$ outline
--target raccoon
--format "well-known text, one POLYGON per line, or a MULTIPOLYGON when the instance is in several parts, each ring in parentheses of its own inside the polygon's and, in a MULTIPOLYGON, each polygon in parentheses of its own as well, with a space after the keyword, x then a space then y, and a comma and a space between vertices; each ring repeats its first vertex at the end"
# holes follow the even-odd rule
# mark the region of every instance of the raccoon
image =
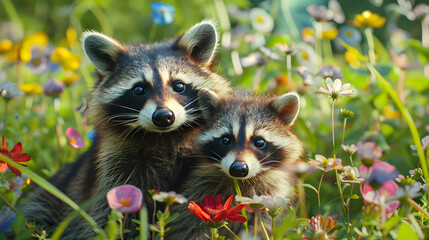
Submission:
MULTIPOLYGON (((197 133, 200 124, 204 122, 198 103, 198 91, 207 88, 220 95, 227 94, 230 90, 229 82, 211 69, 217 47, 218 35, 213 22, 205 21, 197 24, 184 34, 174 39, 152 44, 123 44, 112 38, 97 32, 87 32, 83 34, 82 40, 85 53, 98 70, 99 79, 92 92, 89 104, 91 111, 91 120, 96 132, 95 138, 89 150, 51 179, 52 183, 80 205, 85 203, 90 214, 100 226, 104 225, 110 212, 106 199, 106 193, 117 185, 131 184, 140 188, 144 193, 153 188, 163 191, 174 189, 181 164, 178 160, 192 151, 188 142, 184 140, 197 133)), ((55 226, 70 213, 71 209, 62 202, 43 190, 34 196, 31 201, 23 205, 22 209, 29 220, 48 226, 55 226)), ((63 236, 64 239, 87 239, 95 234, 89 226, 82 219, 76 218, 76 223, 70 224, 63 236)), ((149 194, 143 194, 145 204, 151 216, 153 209, 153 202, 149 194)), ((132 230, 131 221, 127 221, 126 226, 132 230)))
MULTIPOLYGON (((301 142, 291 129, 299 113, 299 98, 297 94, 290 93, 277 97, 262 96, 256 97, 249 93, 242 91, 237 91, 226 97, 220 97, 215 93, 209 90, 203 91, 199 93, 203 96, 199 100, 201 105, 206 106, 203 115, 210 120, 196 137, 196 148, 199 153, 193 158, 188 158, 188 176, 181 188, 181 192, 189 201, 202 202, 205 195, 215 196, 221 193, 224 198, 237 194, 232 180, 237 179, 243 196, 250 197, 256 195, 281 196, 287 198, 294 199, 293 187, 296 181, 293 173, 284 170, 287 165, 298 161, 304 152, 301 142)), ((206 229, 198 227, 201 220, 192 215, 187 209, 185 205, 178 205, 173 207, 172 211, 180 213, 179 217, 170 225, 171 230, 168 234, 168 239, 204 239, 211 234, 206 229)), ((238 233, 241 228, 241 224, 232 223, 228 225, 233 231, 238 233)), ((252 216, 250 213, 248 221, 252 223, 252 216)), ((231 236, 225 231, 221 235, 231 236)))

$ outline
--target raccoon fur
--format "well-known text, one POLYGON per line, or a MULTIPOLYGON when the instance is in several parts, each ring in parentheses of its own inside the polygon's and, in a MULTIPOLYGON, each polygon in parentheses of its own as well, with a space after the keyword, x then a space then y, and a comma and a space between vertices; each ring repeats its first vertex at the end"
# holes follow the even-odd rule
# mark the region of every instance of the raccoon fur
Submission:
MULTIPOLYGON (((228 81, 211 70, 218 42, 218 35, 213 23, 207 20, 197 24, 184 34, 175 39, 152 44, 123 44, 105 35, 95 32, 87 32, 83 34, 82 41, 86 55, 98 70, 100 78, 92 92, 89 104, 92 123, 96 132, 94 141, 89 149, 73 163, 67 166, 51 179, 51 182, 77 203, 85 208, 101 227, 105 225, 110 211, 106 199, 106 193, 114 187, 125 184, 135 185, 142 190, 145 204, 151 217, 153 209, 153 202, 146 190, 153 189, 168 191, 174 188, 182 164, 178 160, 191 152, 191 144, 184 140, 197 133, 199 126, 204 120, 198 104, 198 91, 207 88, 220 95, 227 94, 230 90, 228 81)), ((45 226, 57 226, 72 210, 68 206, 45 191, 41 191, 33 196, 30 202, 25 203, 21 208, 29 220, 45 226)), ((63 239, 87 239, 95 235, 90 226, 80 217, 76 217, 66 230, 63 239)), ((135 230, 130 219, 126 224, 126 228, 135 230)), ((128 219, 138 218, 132 214, 128 219)), ((134 236, 132 232, 128 237, 134 236)))
MULTIPOLYGON (((298 161, 304 152, 301 142, 291 129, 299 113, 299 98, 297 94, 290 93, 277 97, 262 96, 256 97, 249 93, 242 91, 237 91, 227 97, 220 97, 211 91, 201 91, 200 105, 205 106, 204 115, 210 120, 196 137, 196 148, 200 154, 188 159, 188 168, 187 179, 181 188, 181 192, 189 201, 202 202, 204 196, 209 195, 213 197, 221 193, 225 201, 230 195, 237 195, 233 181, 237 179, 243 196, 249 197, 265 195, 274 197, 279 196, 291 199, 295 199, 293 189, 296 179, 293 173, 284 170, 288 165, 298 161)), ((200 220, 187 210, 185 205, 175 205, 171 211, 180 213, 179 217, 169 225, 168 239, 206 239, 210 234, 209 229, 199 227, 200 220)), ((242 224, 230 222, 228 226, 236 233, 240 232, 242 224)), ((249 226, 253 226, 253 214, 248 214, 248 220, 249 226)), ((220 228, 220 235, 231 237, 229 233, 220 228)))

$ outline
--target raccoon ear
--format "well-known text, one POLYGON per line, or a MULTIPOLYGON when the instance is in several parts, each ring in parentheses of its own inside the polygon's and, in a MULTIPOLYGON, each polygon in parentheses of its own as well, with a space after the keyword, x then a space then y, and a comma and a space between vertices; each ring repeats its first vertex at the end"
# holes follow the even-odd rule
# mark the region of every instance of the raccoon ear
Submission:
POLYGON ((219 99, 218 95, 214 92, 208 89, 204 88, 203 88, 198 91, 198 102, 199 106, 202 110, 202 114, 205 119, 209 119, 213 114, 215 109, 218 107, 219 103, 219 99))
POLYGON ((293 125, 298 115, 300 106, 300 100, 298 94, 294 93, 288 93, 279 97, 273 102, 273 106, 277 111, 279 115, 279 116, 285 123, 289 125, 293 125))
POLYGON ((178 42, 178 46, 183 47, 187 50, 188 54, 195 60, 199 62, 206 67, 210 66, 214 58, 215 52, 217 48, 218 42, 218 33, 213 22, 209 21, 204 21, 195 25, 188 31, 184 35, 179 38, 178 42))
POLYGON ((124 51, 122 45, 116 40, 110 37, 100 33, 91 31, 87 32, 84 32, 82 36, 82 42, 85 53, 98 70, 103 74, 107 72, 112 71, 116 67, 118 54, 124 51))

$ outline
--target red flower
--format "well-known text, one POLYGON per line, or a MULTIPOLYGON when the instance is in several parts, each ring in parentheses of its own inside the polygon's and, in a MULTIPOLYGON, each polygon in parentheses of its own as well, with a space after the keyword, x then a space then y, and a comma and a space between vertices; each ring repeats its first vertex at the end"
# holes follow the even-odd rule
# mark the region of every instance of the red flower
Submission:
MULTIPOLYGON (((3 142, 2 146, 2 150, 1 148, 0 153, 1 154, 13 160, 13 161, 17 162, 21 165, 26 166, 18 162, 26 162, 32 159, 25 153, 21 153, 22 151, 22 147, 21 142, 18 142, 10 152, 6 147, 6 143, 3 135, 2 137, 3 142)), ((8 166, 14 174, 15 173, 17 176, 21 177, 21 172, 17 169, 10 165, 2 161, 0 161, 0 172, 6 172, 8 166)))
POLYGON ((188 209, 193 215, 202 220, 210 227, 218 227, 222 225, 226 219, 236 222, 244 223, 247 219, 241 215, 237 214, 244 208, 245 204, 240 204, 230 209, 229 210, 233 197, 234 196, 230 196, 226 201, 224 205, 222 205, 222 198, 221 194, 216 196, 215 200, 210 196, 205 196, 203 200, 204 204, 200 203, 201 202, 196 203, 192 201, 188 204, 188 209))

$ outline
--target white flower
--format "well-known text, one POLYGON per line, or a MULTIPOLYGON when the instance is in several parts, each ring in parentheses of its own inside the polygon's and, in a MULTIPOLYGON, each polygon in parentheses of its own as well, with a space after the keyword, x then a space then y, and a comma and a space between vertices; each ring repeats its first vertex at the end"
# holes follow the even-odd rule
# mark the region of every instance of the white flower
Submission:
POLYGON ((252 27, 257 31, 263 33, 269 33, 273 30, 274 26, 274 21, 271 15, 265 10, 261 8, 252 8, 249 13, 249 15, 252 27))
POLYGON ((355 144, 347 145, 342 144, 341 146, 343 150, 349 154, 350 155, 354 155, 352 154, 356 153, 357 149, 357 146, 355 144))
POLYGON ((260 196, 254 195, 253 198, 254 201, 259 203, 263 205, 270 211, 276 211, 277 209, 285 207, 287 205, 288 201, 286 198, 279 196, 274 197, 266 196, 260 196))
POLYGON ((299 49, 299 52, 295 55, 297 60, 299 64, 307 67, 311 69, 313 69, 315 66, 318 59, 317 55, 312 47, 306 44, 300 44, 298 45, 299 49))
POLYGON ((328 88, 320 87, 318 91, 320 93, 326 94, 332 96, 330 97, 334 100, 341 96, 349 96, 349 95, 353 94, 354 90, 349 89, 351 85, 349 84, 351 83, 347 83, 343 85, 340 79, 336 79, 333 83, 331 78, 327 78, 326 80, 326 84, 328 88))
MULTIPOLYGON (((429 135, 425 136, 421 141, 422 141, 422 147, 423 151, 426 151, 429 146, 429 135)), ((415 151, 416 149, 417 151, 416 145, 410 145, 410 148, 415 151)))
POLYGON ((343 168, 341 159, 337 158, 334 161, 334 158, 330 158, 328 159, 322 155, 316 154, 315 157, 315 159, 310 159, 310 161, 308 163, 326 172, 336 169, 341 169, 343 168))
POLYGON ((22 193, 21 188, 22 187, 24 183, 24 179, 21 177, 15 177, 11 179, 6 183, 6 188, 9 190, 14 192, 15 197, 19 197, 21 194, 22 193))
POLYGON ((359 171, 356 167, 346 166, 343 168, 343 172, 339 176, 342 182, 361 183, 364 179, 359 175, 359 171))
POLYGON ((152 198, 153 200, 161 202, 165 202, 168 204, 177 203, 182 204, 187 202, 188 201, 184 196, 173 191, 169 191, 171 192, 160 192, 153 195, 152 198))

